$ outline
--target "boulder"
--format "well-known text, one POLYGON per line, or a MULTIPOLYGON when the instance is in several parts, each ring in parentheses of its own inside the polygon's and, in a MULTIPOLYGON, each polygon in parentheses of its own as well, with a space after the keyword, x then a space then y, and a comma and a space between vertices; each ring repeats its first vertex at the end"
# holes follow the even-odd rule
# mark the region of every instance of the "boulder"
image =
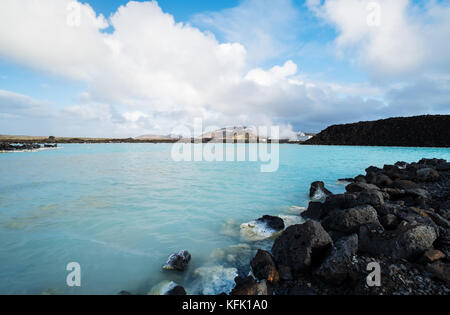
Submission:
POLYGON ((278 282, 280 278, 275 262, 271 254, 266 251, 259 249, 255 257, 251 262, 251 266, 255 277, 260 280, 266 280, 274 284, 278 282))
POLYGON ((352 263, 353 256, 358 252, 358 236, 354 234, 350 236, 342 238, 335 244, 330 255, 325 260, 315 272, 315 275, 319 276, 326 282, 333 284, 340 284, 350 277, 355 272, 355 268, 352 263))
POLYGON ((314 220, 318 220, 322 219, 325 215, 324 211, 323 210, 323 204, 320 202, 310 202, 306 211, 302 213, 302 216, 305 218, 313 219, 314 220))
POLYGON ((436 166, 440 164, 445 164, 448 162, 444 159, 435 159, 437 158, 432 159, 428 159, 424 158, 418 162, 419 165, 432 166, 436 166))
POLYGON ((439 180, 440 176, 438 172, 434 169, 430 168, 423 168, 425 169, 421 169, 417 170, 416 175, 417 175, 417 179, 422 182, 434 182, 439 180))
POLYGON ((374 182, 373 184, 379 187, 382 187, 391 186, 393 182, 392 179, 388 176, 384 174, 377 174, 374 180, 374 182))
POLYGON ((275 260, 280 265, 289 266, 294 274, 310 269, 312 266, 320 264, 332 245, 332 239, 319 222, 315 221, 309 221, 301 225, 294 225, 285 230, 282 235, 275 240, 272 250, 275 260))
POLYGON ((284 221, 279 217, 278 217, 266 215, 256 220, 259 223, 265 224, 267 227, 275 231, 280 231, 284 229, 285 227, 284 221))
POLYGON ((345 210, 336 210, 329 214, 324 220, 323 225, 326 230, 331 230, 350 234, 351 233, 358 233, 360 226, 367 224, 379 224, 379 222, 376 210, 370 205, 365 206, 361 206, 345 210))
POLYGON ((318 181, 311 184, 310 193, 310 198, 317 199, 317 200, 324 199, 328 196, 332 195, 332 193, 328 190, 325 187, 325 186, 324 182, 318 181))
POLYGON ((360 203, 356 194, 347 193, 343 194, 338 194, 327 197, 327 198, 324 203, 323 206, 322 210, 324 214, 326 214, 333 210, 340 209, 347 209, 355 207, 362 204, 360 203))
POLYGON ((178 252, 171 255, 168 259, 166 263, 163 267, 163 269, 167 270, 171 270, 184 271, 191 259, 191 255, 188 251, 184 250, 178 252))
POLYGON ((365 190, 379 190, 379 186, 378 188, 376 185, 359 182, 349 184, 346 188, 347 192, 352 193, 356 193, 361 192, 365 190))
POLYGON ((384 255, 389 256, 395 259, 404 259, 415 260, 425 252, 432 247, 437 238, 437 235, 435 231, 431 226, 419 225, 414 225, 404 222, 396 229, 398 230, 392 232, 384 230, 381 226, 373 225, 365 225, 360 228, 359 237, 359 247, 360 251, 373 255, 384 255))
POLYGON ((365 190, 360 193, 359 198, 359 202, 363 204, 366 204, 374 206, 379 206, 383 204, 384 204, 384 196, 382 192, 378 190, 365 190))

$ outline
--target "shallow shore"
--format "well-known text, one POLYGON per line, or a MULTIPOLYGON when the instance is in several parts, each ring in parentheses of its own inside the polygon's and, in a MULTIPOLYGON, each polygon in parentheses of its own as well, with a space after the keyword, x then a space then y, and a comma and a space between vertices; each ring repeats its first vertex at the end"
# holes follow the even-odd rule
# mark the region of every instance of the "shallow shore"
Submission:
POLYGON ((246 278, 238 277, 232 295, 406 295, 450 295, 450 163, 438 159, 428 160, 424 159, 416 163, 399 162, 395 165, 387 165, 382 169, 370 166, 366 171, 366 175, 360 175, 354 178, 340 180, 348 183, 345 194, 334 195, 325 188, 322 182, 312 183, 310 197, 323 200, 311 201, 308 208, 302 215, 308 222, 288 227, 275 241, 271 251, 260 250, 251 263, 252 275, 246 278), (380 283, 374 285, 366 279, 377 266, 381 267, 380 283))

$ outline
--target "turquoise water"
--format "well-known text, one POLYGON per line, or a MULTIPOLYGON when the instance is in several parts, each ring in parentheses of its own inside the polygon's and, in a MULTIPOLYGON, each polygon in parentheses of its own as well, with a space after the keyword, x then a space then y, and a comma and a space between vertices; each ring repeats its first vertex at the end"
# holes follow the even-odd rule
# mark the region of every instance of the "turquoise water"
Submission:
POLYGON ((249 162, 174 162, 171 158, 171 145, 131 144, 97 144, 93 145, 65 145, 57 150, 0 154, 0 294, 115 294, 122 290, 145 294, 163 280, 175 281, 185 286, 189 293, 211 293, 228 288, 227 278, 234 276, 231 268, 247 262, 256 247, 268 244, 250 242, 240 235, 239 225, 265 215, 298 215, 300 211, 292 206, 307 206, 310 182, 322 179, 333 192, 344 192, 344 186, 338 184, 336 179, 355 176, 361 173, 370 165, 381 166, 401 160, 411 162, 425 157, 450 159, 450 149, 418 148, 329 147, 286 145, 280 145, 280 169, 274 173, 260 173, 260 164, 249 162), (185 273, 164 272, 160 269, 170 254, 181 249, 188 249, 194 258, 185 273), (81 266, 82 287, 69 289, 66 284, 66 264, 77 261, 81 266), (206 266, 212 269, 197 269, 206 266), (229 246, 241 244, 238 248, 229 246), (216 283, 211 287, 207 282, 216 283))

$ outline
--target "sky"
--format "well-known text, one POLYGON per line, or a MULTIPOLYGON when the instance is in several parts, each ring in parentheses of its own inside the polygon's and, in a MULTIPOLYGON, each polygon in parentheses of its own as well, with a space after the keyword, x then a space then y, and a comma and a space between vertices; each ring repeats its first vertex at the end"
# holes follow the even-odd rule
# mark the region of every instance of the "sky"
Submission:
POLYGON ((188 0, 133 1, 119 0, 0 0, 0 134, 83 137, 134 137, 146 134, 182 134, 191 129, 197 119, 202 119, 204 128, 235 126, 280 126, 282 136, 291 136, 295 131, 318 132, 330 125, 400 116, 450 114, 450 0, 227 0, 220 1, 188 0))

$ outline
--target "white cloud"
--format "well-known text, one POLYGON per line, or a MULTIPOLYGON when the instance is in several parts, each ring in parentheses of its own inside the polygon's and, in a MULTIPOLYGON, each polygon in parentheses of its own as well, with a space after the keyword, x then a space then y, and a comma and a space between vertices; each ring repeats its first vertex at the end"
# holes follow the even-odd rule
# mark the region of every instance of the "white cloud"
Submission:
POLYGON ((296 74, 298 69, 297 65, 293 61, 289 60, 282 66, 275 66, 268 71, 263 71, 265 70, 259 68, 249 71, 245 78, 258 84, 264 86, 271 86, 287 78, 296 74))
POLYGON ((278 0, 275 2, 271 0, 244 0, 236 7, 216 12, 208 12, 195 15, 192 20, 194 24, 212 31, 219 35, 229 42, 238 42, 244 45, 248 52, 249 58, 249 62, 254 65, 269 59, 279 57, 286 53, 295 41, 295 37, 300 27, 300 14, 298 9, 292 0, 278 0))
POLYGON ((309 0, 307 4, 317 15, 335 26, 340 34, 335 41, 339 53, 344 53, 350 51, 350 54, 355 53, 361 64, 375 78, 379 80, 400 78, 425 71, 442 71, 442 65, 446 65, 445 72, 450 65, 450 45, 442 40, 450 36, 450 6, 432 1, 426 4, 424 8, 420 9, 408 0, 327 0, 323 1, 309 0), (379 12, 379 25, 370 23, 379 12), (379 5, 379 10, 372 4, 379 5))
POLYGON ((18 116, 41 117, 45 117, 54 115, 54 113, 49 102, 42 101, 38 101, 30 97, 25 95, 4 90, 0 90, 0 113, 5 115, 7 114, 11 116, 18 116))
MULTIPOLYGON (((243 37, 244 45, 235 41, 219 42, 212 33, 204 32, 193 26, 176 22, 172 16, 162 11, 156 2, 131 2, 119 8, 107 22, 87 5, 82 5, 80 25, 74 27, 67 24, 69 0, 49 0, 43 1, 27 0, 1 0, 0 5, 0 56, 27 66, 67 78, 84 82, 89 87, 77 98, 77 103, 62 110, 51 109, 43 112, 57 112, 59 131, 72 136, 136 136, 142 134, 167 134, 183 126, 191 126, 197 117, 204 119, 205 125, 229 126, 238 125, 283 125, 283 134, 290 134, 291 125, 318 130, 331 122, 343 122, 360 119, 378 118, 408 110, 408 104, 400 100, 410 89, 431 91, 429 83, 439 84, 439 98, 434 98, 436 105, 433 110, 447 111, 444 79, 422 80, 416 84, 409 82, 395 90, 388 87, 377 87, 366 84, 322 82, 314 81, 304 74, 298 74, 298 65, 290 60, 274 66, 252 68, 249 57, 254 58, 252 44, 243 37), (109 34, 101 30, 109 25, 113 31, 109 34)), ((399 57, 388 55, 393 49, 405 54, 415 42, 398 47, 387 30, 375 31, 365 29, 355 32, 352 27, 363 26, 359 20, 345 23, 340 3, 348 4, 357 0, 339 1, 328 1, 322 6, 314 6, 318 13, 340 25, 341 34, 336 43, 342 47, 354 45, 367 65, 378 62, 379 73, 389 71, 396 74, 423 66, 427 50, 421 55, 419 60, 404 58, 397 68, 393 66, 399 57), (370 34, 368 43, 363 39, 366 33, 370 34), (339 12, 331 14, 328 5, 339 12)), ((246 5, 260 6, 253 1, 245 1, 244 6, 225 14, 226 20, 248 18, 256 12, 245 12, 246 5)), ((17 109, 26 105, 43 103, 21 95, 23 101, 10 103, 4 114, 18 113, 17 109)), ((261 26, 264 34, 273 21, 278 22, 283 16, 274 11, 275 19, 261 26)), ((420 106, 421 94, 415 94, 417 105, 410 113, 429 108, 420 106)), ((390 7, 396 12, 402 12, 404 1, 399 0, 399 5, 390 7)), ((277 50, 277 41, 271 36, 267 44, 277 50)), ((263 1, 260 10, 270 10, 269 2, 263 1)), ((430 10, 434 16, 446 16, 443 12, 430 10)), ((25 106, 21 113, 33 111, 33 106, 25 106)), ((247 33, 246 29, 229 28, 234 32, 247 33)), ((440 36, 430 37, 430 41, 438 41, 440 36)), ((292 2, 284 0, 283 5, 289 7, 292 2)), ((435 26, 441 31, 442 23, 435 26)))

